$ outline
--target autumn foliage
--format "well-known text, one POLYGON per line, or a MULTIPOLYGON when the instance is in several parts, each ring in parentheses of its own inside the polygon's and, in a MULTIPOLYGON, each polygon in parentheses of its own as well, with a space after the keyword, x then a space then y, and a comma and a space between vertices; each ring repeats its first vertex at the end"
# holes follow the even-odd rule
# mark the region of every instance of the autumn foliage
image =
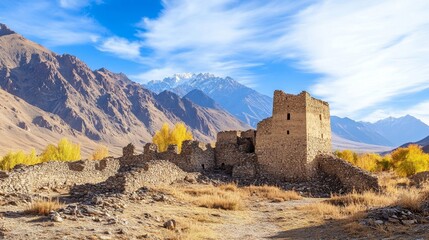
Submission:
POLYGON ((429 154, 424 153, 420 146, 416 145, 411 145, 406 148, 398 148, 391 154, 392 162, 396 169, 396 172, 401 176, 409 176, 419 172, 425 171, 429 170, 429 154))
POLYGON ((57 146, 56 146, 52 144, 48 145, 44 151, 41 156, 43 162, 52 161, 72 161, 79 160, 81 159, 81 155, 80 144, 75 144, 71 142, 65 138, 64 138, 59 141, 59 142, 57 146))
POLYGON ((159 152, 163 152, 166 151, 169 145, 173 144, 177 145, 179 153, 180 151, 181 153, 182 145, 183 141, 188 140, 192 140, 193 138, 192 133, 186 128, 185 124, 181 123, 177 123, 172 130, 167 123, 164 123, 162 127, 159 131, 157 131, 153 137, 153 142, 157 145, 159 152))
POLYGON ((92 154, 91 157, 92 160, 101 160, 109 156, 109 151, 108 147, 107 147, 103 145, 99 145, 92 154))
POLYGON ((358 154, 350 150, 336 151, 335 155, 365 170, 372 172, 378 172, 383 171, 392 170, 400 176, 409 176, 420 172, 429 170, 429 154, 424 153, 420 146, 416 145, 410 145, 405 148, 399 148, 395 150, 390 154, 383 156, 373 153, 358 154))
POLYGON ((41 155, 37 155, 34 149, 28 154, 22 151, 14 152, 10 152, 0 159, 0 169, 5 170, 11 170, 17 165, 21 164, 26 165, 32 165, 44 162, 51 161, 73 161, 81 159, 81 155, 80 144, 75 144, 71 142, 65 138, 62 138, 57 145, 50 144, 44 150, 41 155))

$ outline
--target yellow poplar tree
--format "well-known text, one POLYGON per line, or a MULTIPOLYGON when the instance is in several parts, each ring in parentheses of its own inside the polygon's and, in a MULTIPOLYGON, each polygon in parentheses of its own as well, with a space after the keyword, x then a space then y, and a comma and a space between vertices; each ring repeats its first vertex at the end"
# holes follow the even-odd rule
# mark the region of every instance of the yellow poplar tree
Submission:
POLYGON ((188 140, 192 140, 193 138, 192 134, 186 127, 184 123, 177 123, 171 131, 167 123, 164 123, 162 127, 159 131, 157 131, 153 137, 153 143, 157 145, 158 149, 159 152, 163 152, 166 151, 169 145, 174 144, 178 146, 178 151, 181 152, 182 146, 183 141, 188 140))
POLYGON ((338 157, 351 163, 355 164, 357 160, 358 157, 356 153, 350 150, 346 150, 340 151, 336 150, 334 154, 338 157))
POLYGON ((168 124, 166 123, 165 122, 159 131, 156 131, 155 135, 153 137, 153 143, 157 145, 158 149, 159 152, 163 152, 167 150, 167 148, 171 141, 170 138, 170 129, 168 124))
POLYGON ((51 144, 47 146, 43 153, 42 154, 42 159, 44 162, 49 161, 68 161, 81 160, 81 155, 80 144, 75 144, 71 142, 65 138, 64 138, 59 141, 59 142, 57 146, 51 144))
POLYGON ((178 146, 178 150, 180 153, 182 149, 182 145, 183 141, 190 140, 194 139, 193 138, 193 136, 191 132, 186 128, 185 124, 181 123, 177 123, 171 134, 171 144, 175 144, 178 146))
POLYGON ((13 169, 16 165, 22 164, 27 165, 32 165, 37 164, 41 162, 41 160, 36 154, 35 150, 33 148, 30 153, 26 154, 22 151, 14 152, 10 152, 6 155, 3 158, 0 163, 0 169, 5 170, 9 170, 13 169))
POLYGON ((92 154, 91 157, 92 160, 101 160, 109 156, 109 152, 108 147, 103 145, 99 145, 92 154))
POLYGON ((411 145, 406 148, 400 148, 394 151, 391 155, 393 164, 398 175, 403 176, 409 176, 419 172, 426 171, 429 169, 429 154, 424 153, 420 146, 416 145, 411 145))

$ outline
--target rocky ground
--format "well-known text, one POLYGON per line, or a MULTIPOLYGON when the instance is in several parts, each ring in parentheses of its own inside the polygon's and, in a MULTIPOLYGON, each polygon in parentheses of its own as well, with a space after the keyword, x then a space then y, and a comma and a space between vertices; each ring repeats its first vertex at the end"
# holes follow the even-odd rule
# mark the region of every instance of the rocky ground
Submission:
MULTIPOLYGON (((301 195, 308 196, 295 200, 285 201, 253 194, 241 195, 239 208, 230 210, 202 207, 194 202, 192 194, 220 188, 212 185, 222 185, 219 175, 214 181, 205 176, 198 180, 192 179, 157 188, 142 188, 134 193, 124 194, 113 193, 107 194, 102 193, 78 195, 67 189, 55 189, 43 188, 32 194, 20 194, 0 195, 0 239, 368 239, 429 239, 427 230, 429 219, 425 214, 394 206, 389 207, 375 208, 353 216, 331 217, 323 211, 319 214, 310 209, 328 199, 311 197, 309 191, 301 191, 301 195), (27 212, 32 202, 43 198, 58 199, 62 204, 61 208, 46 215, 35 215, 27 212), (186 199, 184 193, 191 194, 186 199)), ((306 190, 319 189, 311 184, 307 186, 289 185, 306 190)), ((221 194, 237 190, 225 188, 217 194, 221 194)))

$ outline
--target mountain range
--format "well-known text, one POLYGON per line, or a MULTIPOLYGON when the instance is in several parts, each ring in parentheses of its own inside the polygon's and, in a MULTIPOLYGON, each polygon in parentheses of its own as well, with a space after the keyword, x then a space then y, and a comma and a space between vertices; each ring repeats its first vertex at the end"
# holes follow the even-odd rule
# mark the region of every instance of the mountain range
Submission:
MULTIPOLYGON (((247 129, 253 127, 262 119, 271 116, 273 99, 245 86, 229 77, 221 78, 209 73, 191 74, 179 74, 160 80, 154 80, 142 85, 132 81, 123 73, 114 73, 104 68, 92 70, 76 57, 67 54, 59 55, 29 40, 0 24, 0 136, 0 155, 11 149, 18 149, 24 146, 33 147, 38 150, 64 136, 82 143, 83 151, 89 153, 98 142, 109 146, 112 153, 119 154, 122 147, 130 142, 141 144, 150 141, 153 134, 164 122, 172 125, 177 122, 184 122, 193 133, 196 139, 208 142, 213 141, 218 131, 236 129, 247 129)), ((429 126, 414 117, 408 115, 400 118, 389 118, 373 123, 355 121, 351 119, 332 116, 331 120, 334 149, 352 149, 358 151, 386 151, 407 142, 415 142, 429 135, 429 126)))
POLYGON ((203 92, 226 110, 242 121, 253 127, 261 120, 270 116, 272 112, 272 98, 262 94, 252 89, 241 84, 230 77, 222 78, 209 73, 202 73, 198 74, 188 73, 183 74, 176 74, 172 77, 168 77, 162 80, 153 80, 145 84, 144 87, 156 93, 157 93, 167 90, 174 92, 179 95, 183 96, 195 89, 201 90, 203 92))
POLYGON ((250 127, 221 108, 216 109, 203 107, 174 93, 165 91, 157 94, 128 79, 124 74, 113 73, 106 69, 91 70, 86 64, 75 57, 67 54, 59 55, 54 53, 38 44, 28 40, 1 24, 0 29, 0 95, 4 100, 2 106, 2 120, 0 124, 0 131, 2 147, 0 151, 19 148, 23 146, 34 147, 39 150, 39 146, 45 146, 50 140, 61 136, 65 136, 77 139, 84 143, 91 143, 94 147, 96 141, 108 145, 113 153, 119 154, 122 147, 131 142, 138 144, 150 141, 153 133, 165 123, 172 125, 177 122, 184 122, 192 131, 196 139, 208 142, 213 141, 218 131, 233 129, 246 129, 250 127))
POLYGON ((360 122, 347 118, 342 118, 334 116, 331 117, 331 124, 332 132, 345 139, 368 144, 397 147, 405 143, 417 141, 429 135, 429 126, 424 123, 420 120, 410 115, 407 115, 402 117, 396 118, 391 117, 380 120, 374 123, 364 122, 360 122))

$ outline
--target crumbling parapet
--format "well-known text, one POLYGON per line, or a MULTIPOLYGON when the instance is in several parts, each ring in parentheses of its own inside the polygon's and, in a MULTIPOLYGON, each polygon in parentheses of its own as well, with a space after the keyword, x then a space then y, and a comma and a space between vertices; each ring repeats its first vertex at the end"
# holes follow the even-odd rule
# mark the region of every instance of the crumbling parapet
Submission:
POLYGON ((238 139, 241 135, 241 131, 235 130, 231 131, 223 131, 218 133, 217 136, 217 144, 220 143, 225 143, 236 144, 238 140, 238 139))
POLYGON ((249 139, 252 142, 253 146, 256 146, 256 137, 257 131, 253 129, 251 129, 241 132, 241 138, 245 139, 249 139))
POLYGON ((129 144, 125 147, 123 149, 123 157, 129 157, 134 155, 135 146, 134 145, 130 143, 131 144, 129 144))
POLYGON ((182 169, 186 171, 203 171, 213 169, 215 165, 215 159, 214 148, 209 144, 207 144, 196 141, 187 140, 182 143, 182 150, 179 154, 177 145, 169 145, 166 151, 162 152, 158 152, 155 144, 151 143, 147 143, 144 147, 144 152, 143 157, 144 161, 155 160, 167 160, 174 163, 182 169))
POLYGON ((214 149, 210 144, 206 144, 198 141, 184 141, 182 145, 182 150, 181 154, 180 163, 177 163, 179 167, 186 171, 204 171, 213 169, 215 166, 215 153, 214 149))
POLYGON ((153 143, 148 143, 144 145, 143 158, 146 162, 147 161, 154 159, 158 159, 157 155, 158 151, 157 145, 153 143))

